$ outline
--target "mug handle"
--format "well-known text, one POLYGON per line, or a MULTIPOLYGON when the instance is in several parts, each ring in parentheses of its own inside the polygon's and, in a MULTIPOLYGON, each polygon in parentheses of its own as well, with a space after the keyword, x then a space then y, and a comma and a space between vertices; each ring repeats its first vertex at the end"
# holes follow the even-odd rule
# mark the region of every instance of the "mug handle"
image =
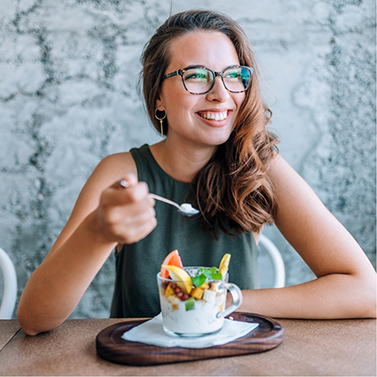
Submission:
POLYGON ((220 287, 218 288, 223 288, 229 291, 232 297, 233 303, 231 306, 223 311, 218 312, 216 316, 218 318, 222 318, 227 316, 240 307, 242 303, 242 293, 239 287, 236 285, 232 283, 222 283, 220 287))

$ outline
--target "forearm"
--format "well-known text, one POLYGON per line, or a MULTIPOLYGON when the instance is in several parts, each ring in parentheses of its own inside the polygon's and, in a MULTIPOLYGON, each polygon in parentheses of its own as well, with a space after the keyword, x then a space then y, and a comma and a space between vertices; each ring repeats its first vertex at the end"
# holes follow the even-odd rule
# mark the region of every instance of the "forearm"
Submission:
POLYGON ((376 318, 376 282, 375 275, 368 278, 362 277, 357 278, 351 275, 341 274, 332 274, 321 277, 309 282, 293 286, 275 289, 247 290, 243 291, 243 303, 239 310, 257 313, 278 318, 326 319, 357 318, 376 318))
POLYGON ((91 225, 91 215, 89 215, 63 245, 46 258, 44 262, 36 269, 25 286, 18 308, 18 319, 25 332, 31 335, 52 329, 61 324, 71 313, 79 302, 85 291, 114 248, 116 244, 104 241, 91 225))

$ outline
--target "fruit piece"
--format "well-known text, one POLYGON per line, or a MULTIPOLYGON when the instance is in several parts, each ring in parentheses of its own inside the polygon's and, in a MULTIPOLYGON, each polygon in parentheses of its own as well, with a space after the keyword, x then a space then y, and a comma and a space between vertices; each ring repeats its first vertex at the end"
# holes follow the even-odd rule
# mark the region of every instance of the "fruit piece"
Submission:
POLYGON ((191 297, 186 301, 185 302, 185 307, 186 311, 193 309, 194 309, 195 301, 196 300, 192 297, 191 297))
POLYGON ((171 285, 172 284, 169 284, 166 289, 164 293, 165 297, 170 297, 168 296, 174 295, 174 290, 171 285))
MULTIPOLYGON (((163 265, 171 265, 179 267, 183 269, 183 267, 180 256, 179 255, 178 250, 174 250, 167 255, 162 264, 163 265)), ((169 272, 161 267, 160 276, 164 278, 168 278, 169 276, 169 272)))
POLYGON ((214 291, 215 291, 215 292, 219 290, 219 285, 220 287, 221 282, 211 282, 211 286, 210 286, 209 290, 214 291))
POLYGON ((218 272, 221 273, 222 277, 226 277, 225 276, 228 270, 229 263, 231 256, 230 254, 225 254, 222 259, 220 263, 219 269, 218 272))
POLYGON ((209 284, 205 282, 205 283, 202 284, 200 288, 204 290, 207 289, 209 289, 209 284))
POLYGON ((196 288, 191 292, 191 296, 198 300, 200 300, 202 297, 204 293, 204 290, 200 288, 196 288))
POLYGON ((162 265, 161 267, 169 271, 169 273, 171 277, 182 290, 184 293, 188 294, 191 292, 192 286, 192 282, 191 278, 185 270, 179 267, 175 266, 162 265))
POLYGON ((216 296, 216 292, 211 290, 205 290, 203 296, 203 300, 205 300, 207 302, 214 302, 216 296))

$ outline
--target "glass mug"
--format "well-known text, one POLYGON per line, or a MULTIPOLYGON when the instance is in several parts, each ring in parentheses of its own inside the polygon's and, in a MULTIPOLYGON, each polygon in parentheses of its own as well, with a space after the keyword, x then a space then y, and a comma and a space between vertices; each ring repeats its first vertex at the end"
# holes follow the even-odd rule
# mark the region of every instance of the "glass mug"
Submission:
MULTIPOLYGON (((239 287, 232 283, 228 283, 228 272, 222 280, 209 280, 200 287, 191 291, 190 294, 185 293, 180 287, 183 283, 180 281, 164 278, 158 272, 157 277, 164 332, 165 331, 169 336, 178 337, 198 337, 210 335, 220 331, 224 323, 224 318, 240 307, 242 300, 242 293, 239 287), (229 291, 233 300, 233 304, 228 308, 226 308, 226 301, 227 291, 229 291)), ((200 267, 187 267, 183 269, 192 277, 195 276, 200 267)))

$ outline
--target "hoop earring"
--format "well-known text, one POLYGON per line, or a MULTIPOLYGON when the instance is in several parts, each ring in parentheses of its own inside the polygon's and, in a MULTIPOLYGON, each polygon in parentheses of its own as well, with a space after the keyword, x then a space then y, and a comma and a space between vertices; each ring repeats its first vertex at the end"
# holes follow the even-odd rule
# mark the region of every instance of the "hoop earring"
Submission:
POLYGON ((166 117, 167 113, 166 114, 166 110, 163 106, 159 106, 159 107, 155 109, 155 117, 160 123, 161 136, 161 140, 163 140, 163 121, 166 117), (160 117, 157 116, 157 111, 164 112, 164 116, 160 118, 160 117))

